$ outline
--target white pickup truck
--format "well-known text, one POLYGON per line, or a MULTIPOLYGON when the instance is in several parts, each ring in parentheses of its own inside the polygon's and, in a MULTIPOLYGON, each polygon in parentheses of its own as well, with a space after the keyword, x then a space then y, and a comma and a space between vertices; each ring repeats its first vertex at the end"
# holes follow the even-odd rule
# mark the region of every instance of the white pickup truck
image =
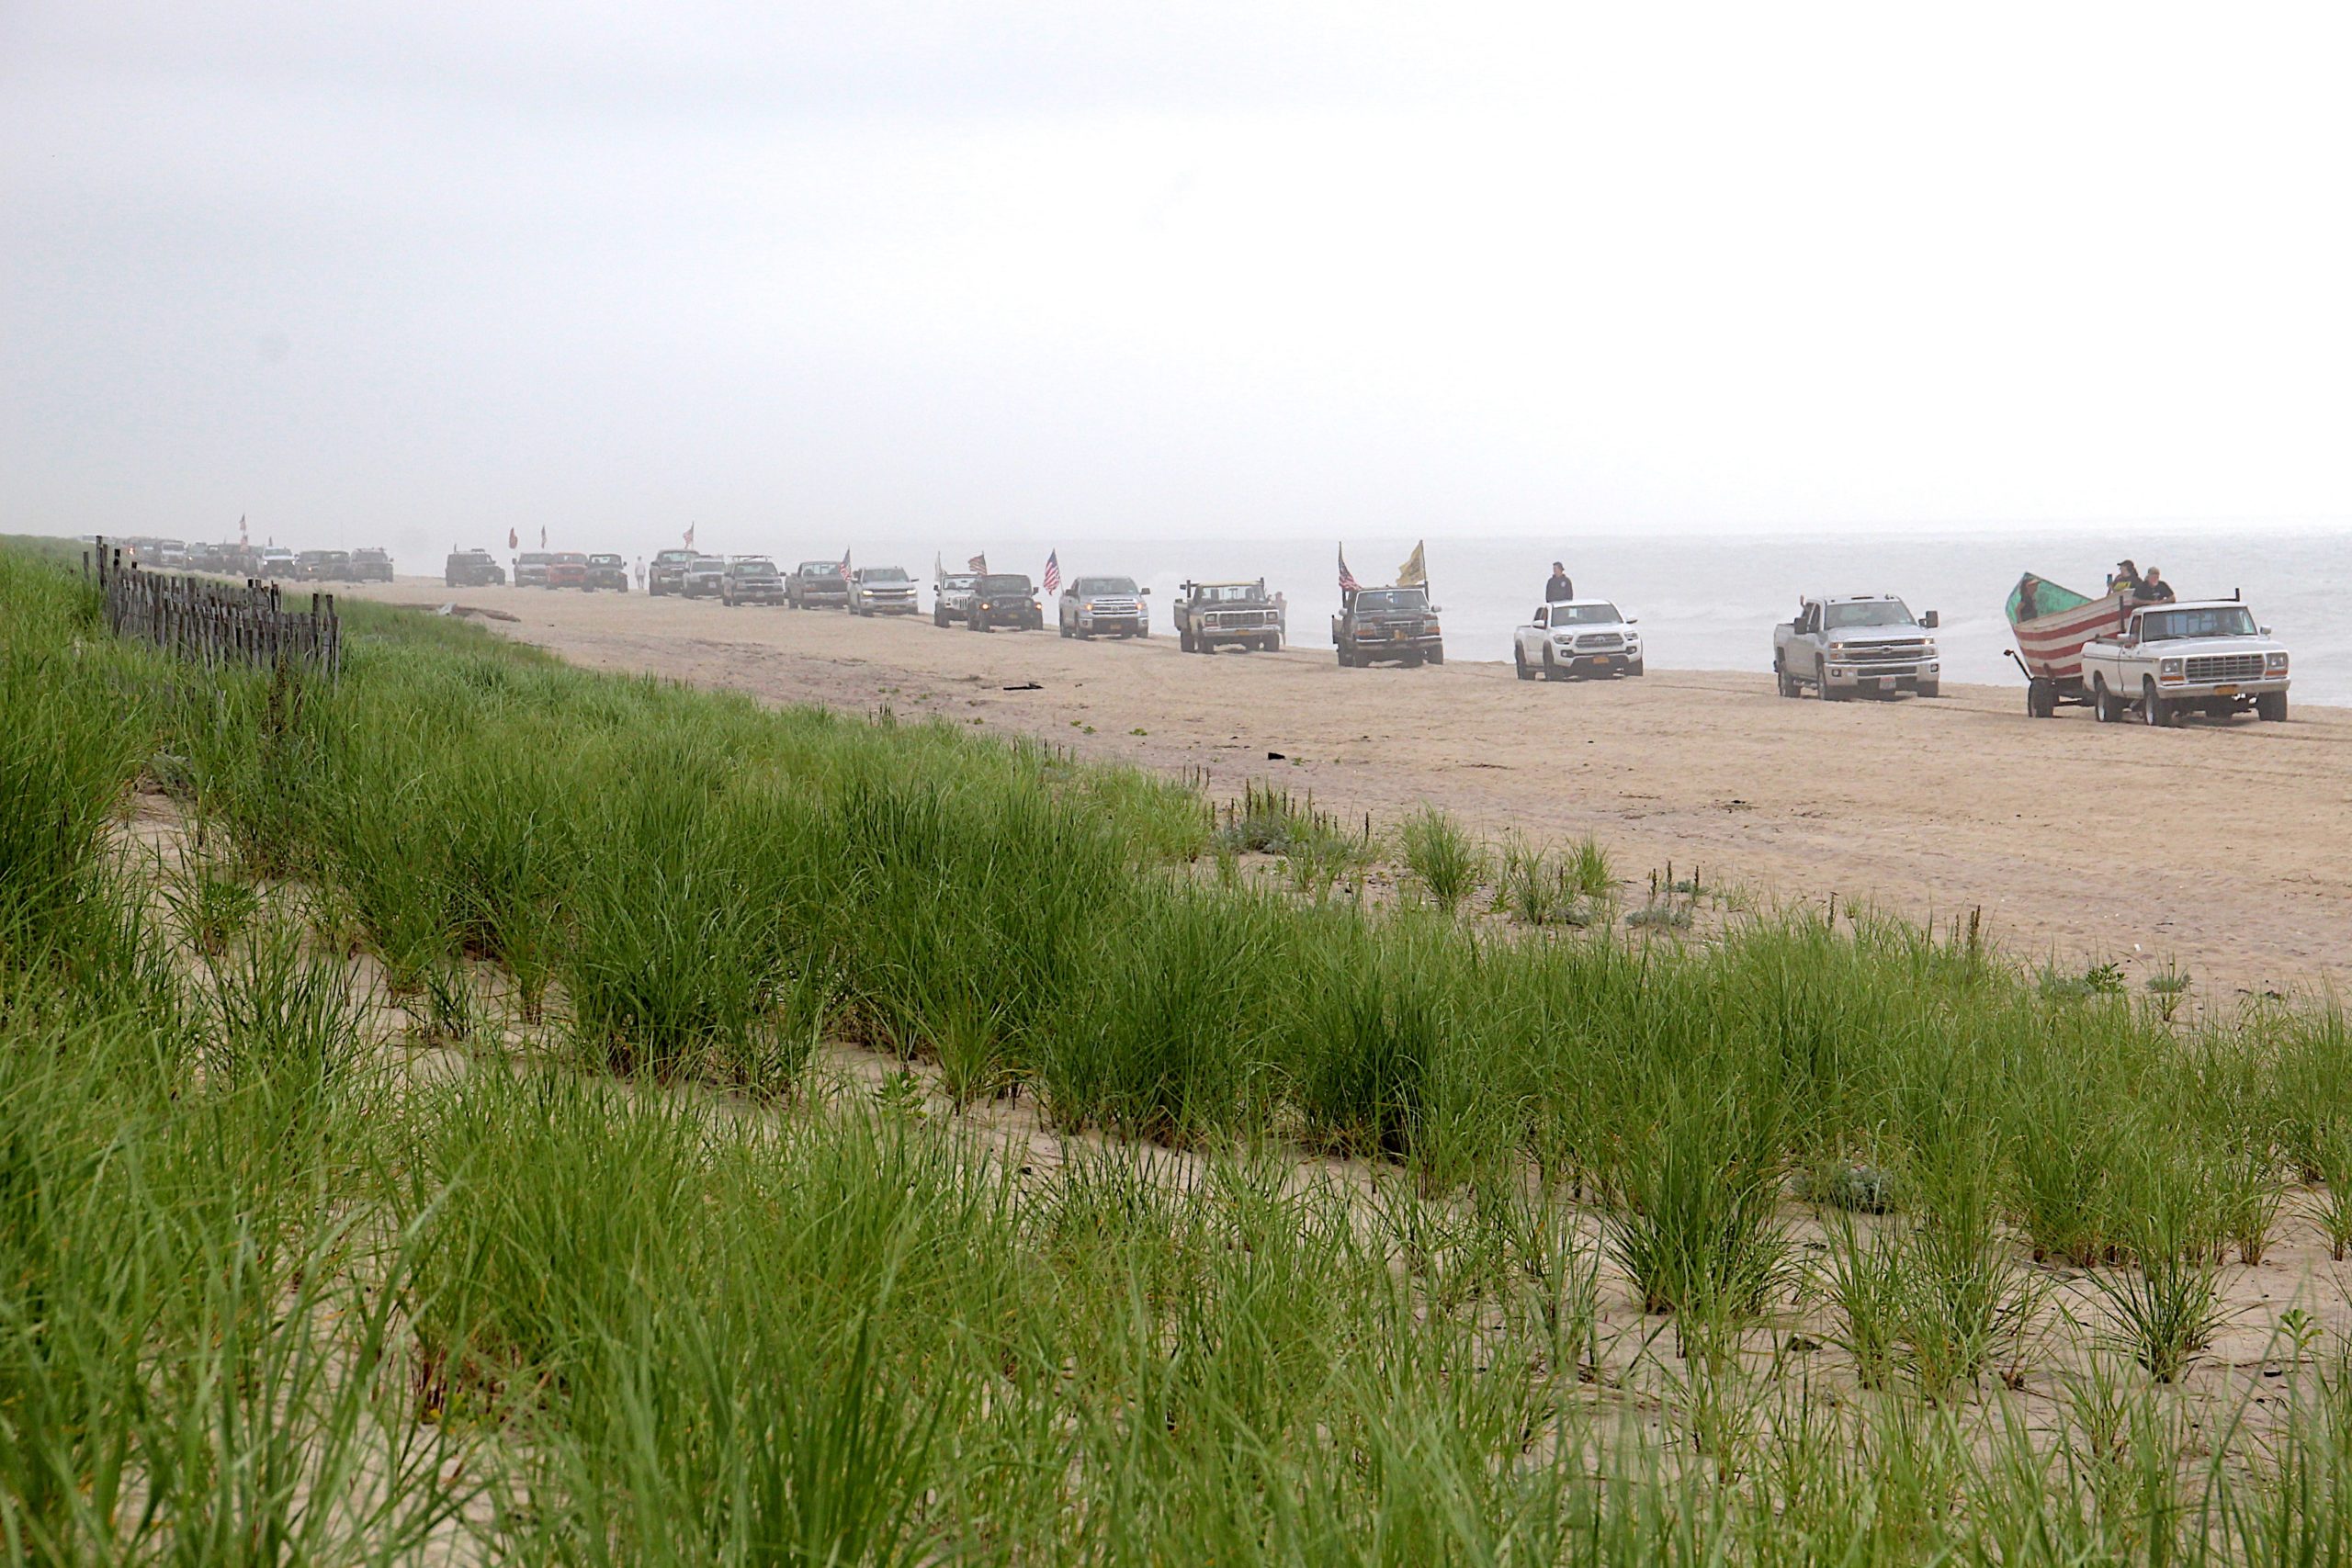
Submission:
POLYGON ((2135 710, 2147 725, 2162 727, 2190 712, 2223 718, 2252 708, 2263 721, 2286 719, 2290 680, 2290 651, 2256 623, 2250 608, 2233 599, 2146 604, 2126 608, 2120 629, 2088 640, 2082 649, 2082 679, 2090 691, 2096 716, 2100 722, 2120 722, 2135 710))
POLYGON ((1547 680, 1568 679, 1589 674, 1642 676, 1645 669, 1642 643, 1633 619, 1623 616, 1611 602, 1598 600, 1570 600, 1544 604, 1514 632, 1514 665, 1518 678, 1525 682, 1541 675, 1547 680))
POLYGON ((1780 695, 1793 698, 1812 693, 1826 701, 1908 690, 1927 698, 1939 695, 1939 652, 1931 632, 1939 626, 1939 614, 1931 611, 1917 618, 1900 598, 1891 594, 1804 597, 1796 617, 1775 626, 1773 638, 1775 673, 1780 695))

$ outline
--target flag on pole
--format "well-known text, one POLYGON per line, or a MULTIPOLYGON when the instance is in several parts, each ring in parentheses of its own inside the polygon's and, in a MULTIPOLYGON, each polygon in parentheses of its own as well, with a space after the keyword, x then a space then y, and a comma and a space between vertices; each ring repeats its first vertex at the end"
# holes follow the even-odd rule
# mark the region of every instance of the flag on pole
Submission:
POLYGON ((543 524, 540 529, 540 547, 543 551, 547 548, 548 541, 548 529, 543 524))
POLYGON ((510 527, 508 548, 512 550, 519 548, 519 534, 514 528, 510 527))
POLYGON ((1343 595, 1351 594, 1359 591, 1360 585, 1350 570, 1344 558, 1344 545, 1340 547, 1338 567, 1340 590, 1343 595))
POLYGON ((684 545, 690 549, 695 545, 695 525, 691 522, 684 536, 684 545))
POLYGON ((967 566, 970 570, 976 573, 986 575, 988 571, 985 553, 975 556, 968 560, 967 566))
POLYGON ((1428 580, 1422 543, 1417 542, 1415 549, 1400 568, 1396 581, 1400 586, 1426 586, 1428 580))
POLYGON ((1045 568, 1043 578, 1044 592, 1050 596, 1059 593, 1061 583, 1061 576, 1057 562, 1057 552, 1049 552, 1049 557, 1045 568))
POLYGON ((851 551, 845 547, 844 554, 840 564, 842 573, 845 578, 851 575, 852 570, 851 558, 851 551))
POLYGON ((241 513, 240 524, 240 542, 241 547, 249 545, 249 538, 246 515, 241 513))
POLYGON ((934 560, 934 583, 943 581, 946 574, 944 566, 944 557, 935 550, 934 560))

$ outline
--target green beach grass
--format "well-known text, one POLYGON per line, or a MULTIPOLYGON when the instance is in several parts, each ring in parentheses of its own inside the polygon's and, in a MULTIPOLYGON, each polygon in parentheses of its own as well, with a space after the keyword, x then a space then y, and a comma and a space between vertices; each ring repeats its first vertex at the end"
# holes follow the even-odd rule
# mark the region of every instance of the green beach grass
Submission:
POLYGON ((2352 1347, 2320 1325, 2336 1286, 2277 1314, 2251 1370, 2215 1364, 2228 1281, 2290 1234, 2342 1247, 2352 1133, 2352 1034, 2325 1007, 2214 1008, 2041 983, 1982 942, 1868 917, 1737 913, 1699 937, 1627 927, 1601 845, 1493 852, 1435 813, 1395 825, 1410 896, 1393 906, 1195 863, 1289 852, 1358 867, 1373 847, 1268 795, 1222 815, 1187 787, 1027 746, 577 671, 450 620, 348 604, 343 679, 192 671, 104 636, 91 591, 50 558, 0 550, 0 1552, 10 1562, 2328 1562, 2352 1558, 2352 1347), (909 1092, 842 1065, 910 1066, 909 1092))

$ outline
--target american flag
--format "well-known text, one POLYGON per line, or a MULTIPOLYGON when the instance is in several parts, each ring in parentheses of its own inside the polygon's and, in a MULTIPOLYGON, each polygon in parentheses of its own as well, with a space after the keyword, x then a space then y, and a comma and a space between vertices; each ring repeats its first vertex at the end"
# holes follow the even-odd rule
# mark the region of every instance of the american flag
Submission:
POLYGON ((852 570, 851 561, 851 551, 846 548, 840 563, 842 574, 845 577, 850 575, 852 570))
POLYGON ((690 523, 689 527, 684 532, 684 547, 690 548, 694 547, 695 529, 695 524, 690 523))
POLYGON ((548 540, 548 528, 543 525, 540 530, 540 547, 543 551, 547 547, 548 540))
POLYGON ((1061 576, 1057 562, 1057 552, 1049 552, 1049 558, 1044 571, 1043 581, 1044 592, 1048 595, 1058 594, 1061 584, 1061 576))
POLYGON ((967 562, 967 569, 976 573, 986 575, 988 570, 985 554, 983 553, 970 558, 967 562))
POLYGON ((1344 549, 1341 546, 1339 555, 1338 568, 1340 591, 1344 594, 1350 594, 1359 591, 1360 585, 1344 560, 1344 549))

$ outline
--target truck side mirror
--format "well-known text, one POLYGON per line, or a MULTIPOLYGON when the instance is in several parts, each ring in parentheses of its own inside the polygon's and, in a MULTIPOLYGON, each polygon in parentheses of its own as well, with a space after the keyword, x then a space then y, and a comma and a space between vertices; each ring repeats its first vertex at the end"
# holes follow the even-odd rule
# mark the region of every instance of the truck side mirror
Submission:
POLYGON ((1152 590, 1147 585, 1142 587, 1138 591, 1139 596, 1148 596, 1152 590))
POLYGON ((1930 610, 1924 614, 1921 619, 1921 625, 1926 629, 1937 629, 1939 625, 1939 615, 1938 611, 1930 610))

